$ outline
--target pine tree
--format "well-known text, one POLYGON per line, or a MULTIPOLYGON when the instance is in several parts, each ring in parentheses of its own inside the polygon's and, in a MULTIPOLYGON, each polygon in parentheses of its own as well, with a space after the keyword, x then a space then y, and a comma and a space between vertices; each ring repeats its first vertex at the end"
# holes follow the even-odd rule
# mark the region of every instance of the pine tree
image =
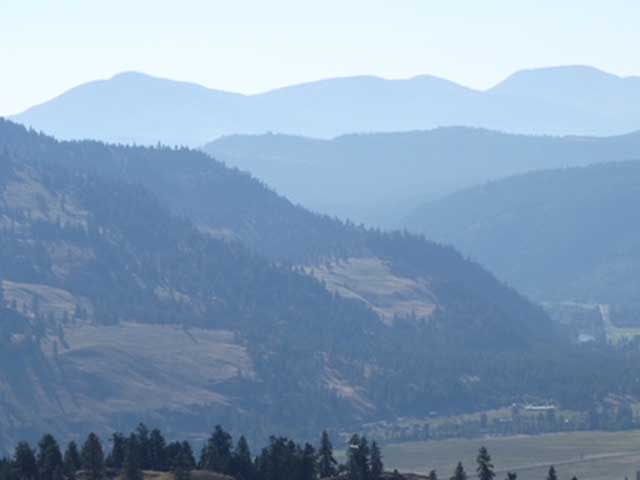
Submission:
MULTIPOLYGON (((144 423, 140 423, 136 429, 135 435, 137 439, 138 452, 140 467, 143 469, 152 469, 151 463, 149 430, 144 423)), ((129 438, 131 439, 131 435, 129 438)))
POLYGON ((14 480, 16 479, 13 468, 12 462, 7 458, 0 458, 0 480, 14 480))
POLYGON ((349 480, 366 480, 361 478, 361 475, 359 465, 359 461, 358 457, 360 440, 359 435, 353 434, 350 440, 348 445, 347 458, 347 465, 349 480))
POLYGON ((318 471, 320 478, 326 478, 336 476, 338 464, 333 454, 333 447, 328 434, 327 431, 323 431, 321 439, 320 448, 318 454, 318 471))
POLYGON ((551 466, 549 469, 547 477, 547 480, 557 480, 557 476, 556 471, 554 466, 551 466))
POLYGON ((181 452, 182 460, 189 469, 190 470, 195 469, 196 465, 195 457, 191 445, 188 441, 183 441, 181 444, 181 452))
POLYGON ((462 464, 462 462, 458 462, 453 475, 450 480, 467 480, 467 475, 464 468, 462 464))
POLYGON ((384 467, 382 459, 382 455, 378 446, 374 440, 371 445, 371 470, 370 474, 371 479, 376 480, 380 479, 383 473, 384 467))
POLYGON ((230 434, 222 429, 221 425, 216 425, 214 431, 202 451, 200 462, 200 466, 202 469, 225 474, 229 473, 232 459, 232 438, 230 434))
POLYGON ((360 437, 355 433, 351 438, 348 447, 349 448, 347 456, 348 460, 347 466, 349 478, 351 480, 369 480, 370 467, 369 458, 369 449, 366 437, 360 437))
POLYGON ((509 472, 508 471, 506 480, 517 480, 517 474, 514 472, 509 472))
POLYGON ((183 451, 179 455, 176 466, 174 470, 174 476, 175 480, 191 480, 191 472, 192 468, 190 460, 187 453, 183 451))
POLYGON ((429 479, 427 480, 438 480, 438 478, 436 470, 432 469, 429 473, 427 478, 429 479))
POLYGON ((362 478, 366 480, 369 480, 370 476, 370 449, 366 437, 362 436, 360 440, 359 454, 360 462, 361 462, 362 478))
POLYGON ((118 469, 118 470, 123 467, 126 456, 127 445, 127 440, 122 433, 114 433, 111 440, 112 442, 112 446, 111 451, 106 460, 106 465, 111 468, 118 469))
POLYGON ((309 443, 305 443, 305 444, 300 453, 300 465, 298 479, 301 480, 315 480, 317 477, 316 454, 315 449, 309 443))
POLYGON ((64 475, 64 467, 62 454, 58 444, 54 437, 50 434, 45 434, 40 441, 38 445, 37 463, 40 480, 62 480, 64 475))
POLYGON ((489 454, 487 449, 484 446, 480 448, 476 461, 477 461, 477 473, 479 480, 493 480, 495 476, 494 467, 491 461, 491 457, 489 454))
POLYGON ((18 480, 35 480, 38 476, 38 471, 36 457, 34 452, 30 445, 26 442, 19 442, 16 447, 14 455, 14 467, 18 480))
POLYGON ((82 447, 81 454, 82 465, 83 469, 87 471, 88 480, 99 480, 103 477, 104 469, 104 455, 101 443, 98 437, 95 433, 90 433, 82 447))
POLYGON ((143 480, 143 473, 141 464, 142 460, 141 456, 142 448, 139 436, 135 434, 131 434, 126 443, 126 447, 125 458, 123 464, 123 472, 125 480, 143 480))
POLYGON ((81 461, 80 456, 77 445, 73 440, 67 446, 64 456, 64 468, 66 476, 71 480, 74 480, 77 472, 81 467, 81 461))
POLYGON ((148 448, 148 454, 149 470, 166 471, 168 463, 166 455, 166 442, 161 432, 157 429, 153 429, 149 435, 148 448))
POLYGON ((238 441, 233 455, 231 475, 241 480, 252 480, 254 476, 254 466, 248 443, 245 437, 241 436, 238 441))

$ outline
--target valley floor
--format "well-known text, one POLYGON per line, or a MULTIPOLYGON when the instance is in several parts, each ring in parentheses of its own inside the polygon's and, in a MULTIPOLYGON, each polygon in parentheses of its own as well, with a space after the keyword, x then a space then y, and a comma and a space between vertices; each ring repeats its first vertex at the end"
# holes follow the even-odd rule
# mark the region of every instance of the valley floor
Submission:
POLYGON ((461 439, 427 442, 413 442, 386 445, 383 451, 386 469, 396 468, 402 472, 426 473, 433 468, 436 469, 440 478, 448 478, 452 473, 458 460, 462 460, 468 474, 475 473, 475 457, 480 446, 485 445, 491 454, 498 473, 497 479, 506 477, 506 471, 517 471, 519 480, 538 480, 545 477, 549 466, 553 464, 559 472, 559 478, 571 478, 574 474, 581 480, 595 480, 636 478, 636 471, 640 471, 640 430, 620 432, 580 432, 549 434, 533 436, 496 437, 481 439, 461 439))

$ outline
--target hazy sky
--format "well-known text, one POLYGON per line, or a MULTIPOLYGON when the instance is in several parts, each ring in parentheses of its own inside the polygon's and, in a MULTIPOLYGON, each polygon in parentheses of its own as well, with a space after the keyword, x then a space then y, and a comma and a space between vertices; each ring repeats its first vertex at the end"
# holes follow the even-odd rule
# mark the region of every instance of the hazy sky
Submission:
POLYGON ((56 95, 77 84, 126 70, 136 70, 159 76, 194 81, 213 88, 252 93, 284 85, 335 76, 370 74, 393 78, 427 74, 439 75, 472 87, 486 88, 517 69, 562 64, 589 64, 620 75, 640 75, 640 0, 314 0, 171 0, 0 0, 0 115, 11 114, 56 95))

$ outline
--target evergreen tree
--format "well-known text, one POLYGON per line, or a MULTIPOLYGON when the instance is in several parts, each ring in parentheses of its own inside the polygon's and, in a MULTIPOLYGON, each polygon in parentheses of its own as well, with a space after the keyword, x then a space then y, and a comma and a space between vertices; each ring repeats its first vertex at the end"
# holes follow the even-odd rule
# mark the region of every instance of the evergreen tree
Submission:
POLYGON ((476 461, 477 461, 477 473, 479 480, 493 480, 495 476, 494 467, 491 462, 491 458, 486 447, 482 446, 479 451, 476 461))
POLYGON ((348 460, 347 464, 349 479, 352 480, 369 480, 369 475, 370 464, 369 461, 369 449, 367 441, 365 437, 360 437, 355 433, 351 438, 349 443, 347 456, 348 460))
POLYGON ((30 445, 26 442, 19 442, 16 447, 14 455, 14 467, 18 480, 36 480, 38 476, 38 468, 35 454, 30 445))
POLYGON ((12 462, 7 458, 0 458, 0 480, 17 480, 13 466, 12 462))
POLYGON ((233 454, 231 474, 233 476, 240 480, 252 480, 254 476, 254 466, 248 443, 245 437, 241 436, 238 441, 235 450, 233 454))
POLYGON ((111 440, 112 442, 112 446, 111 451, 107 458, 106 463, 107 467, 118 469, 118 470, 122 468, 124 464, 127 452, 127 440, 122 433, 114 433, 111 440))
POLYGON ((506 480, 517 480, 517 474, 514 472, 509 472, 508 471, 506 480))
POLYGON ((361 476, 359 465, 359 461, 358 457, 360 440, 359 435, 353 434, 350 440, 348 445, 347 458, 347 468, 349 480, 365 480, 361 476))
POLYGON ((182 450, 181 452, 182 460, 189 469, 190 470, 195 469, 196 465, 195 457, 191 445, 188 441, 183 441, 181 444, 182 450))
POLYGON ((305 443, 304 447, 301 449, 299 462, 300 464, 298 474, 298 480, 315 480, 317 477, 316 454, 315 449, 309 443, 305 443))
POLYGON ((81 452, 82 468, 87 471, 88 480, 99 480, 103 477, 104 469, 104 454, 100 440, 96 434, 92 432, 88 436, 82 448, 81 452))
POLYGON ((179 454, 174 471, 174 476, 175 480, 190 480, 192 467, 191 462, 192 459, 189 459, 188 453, 183 451, 179 454))
POLYGON ((327 431, 323 431, 320 444, 320 448, 318 454, 318 471, 320 478, 334 477, 337 473, 338 468, 338 463, 334 457, 333 452, 333 447, 328 434, 327 431))
POLYGON ((73 440, 67 446, 64 456, 64 465, 65 473, 69 479, 73 480, 77 471, 81 469, 81 460, 77 445, 73 440))
POLYGON ((371 479, 376 480, 380 479, 383 473, 384 467, 382 459, 382 455, 378 446, 374 440, 371 445, 371 470, 370 474, 371 479))
POLYGON ((166 448, 166 454, 167 458, 168 466, 171 471, 175 471, 175 470, 179 463, 183 451, 181 442, 176 441, 168 444, 166 448))
POLYGON ((281 480, 290 478, 292 466, 291 449, 288 440, 283 437, 276 437, 272 436, 269 441, 269 445, 263 449, 260 455, 256 460, 257 476, 262 480, 281 480))
POLYGON ((370 450, 368 442, 365 436, 362 436, 360 440, 359 456, 361 460, 362 478, 368 480, 370 476, 370 450))
POLYGON ((547 480, 557 480, 557 476, 556 471, 554 466, 551 466, 549 469, 547 477, 547 480))
POLYGON ((458 462, 453 475, 450 480, 467 480, 467 475, 463 466, 462 462, 458 462))
POLYGON ((40 480, 62 480, 64 475, 64 467, 62 454, 58 444, 54 437, 50 434, 45 434, 40 441, 38 445, 37 463, 40 480))
POLYGON ((144 423, 140 423, 136 429, 135 435, 137 439, 138 455, 140 467, 143 469, 152 469, 151 463, 149 431, 147 427, 144 423))
POLYGON ((125 456, 122 467, 125 480, 143 480, 142 461, 142 447, 139 435, 132 433, 126 441, 125 456))
POLYGON ((427 478, 429 479, 427 480, 438 480, 438 478, 436 470, 432 469, 429 473, 427 478))
POLYGON ((143 480, 144 477, 142 469, 140 465, 140 459, 139 452, 135 449, 129 448, 126 454, 126 457, 123 466, 123 474, 125 480, 143 480))
POLYGON ((149 435, 148 446, 148 468, 152 470, 161 471, 167 470, 168 464, 166 453, 166 442, 162 434, 159 429, 153 429, 149 435))
POLYGON ((203 448, 200 460, 200 468, 207 470, 225 474, 229 473, 232 459, 232 438, 230 434, 223 429, 220 425, 216 425, 214 431, 203 448))

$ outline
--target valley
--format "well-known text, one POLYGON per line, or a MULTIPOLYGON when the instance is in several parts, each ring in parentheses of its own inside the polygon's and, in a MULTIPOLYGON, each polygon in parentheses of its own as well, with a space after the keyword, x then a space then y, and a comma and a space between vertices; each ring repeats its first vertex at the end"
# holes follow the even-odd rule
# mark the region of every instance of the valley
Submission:
POLYGON ((97 2, 20 0, 0 7, 0 480, 640 480, 640 57, 631 53, 640 42, 640 5, 629 1, 433 2, 248 0, 160 2, 150 0, 97 2))
POLYGON ((636 471, 640 470, 640 432, 636 431, 627 432, 582 432, 465 440, 448 440, 436 442, 420 442, 384 445, 383 452, 387 466, 403 471, 425 474, 435 468, 441 478, 450 474, 460 459, 470 471, 474 466, 473 462, 479 445, 485 445, 492 455, 499 478, 505 476, 507 471, 517 471, 519 479, 532 480, 544 478, 550 465, 554 465, 562 478, 570 478, 574 475, 583 480, 608 480, 612 478, 633 478, 636 471))

